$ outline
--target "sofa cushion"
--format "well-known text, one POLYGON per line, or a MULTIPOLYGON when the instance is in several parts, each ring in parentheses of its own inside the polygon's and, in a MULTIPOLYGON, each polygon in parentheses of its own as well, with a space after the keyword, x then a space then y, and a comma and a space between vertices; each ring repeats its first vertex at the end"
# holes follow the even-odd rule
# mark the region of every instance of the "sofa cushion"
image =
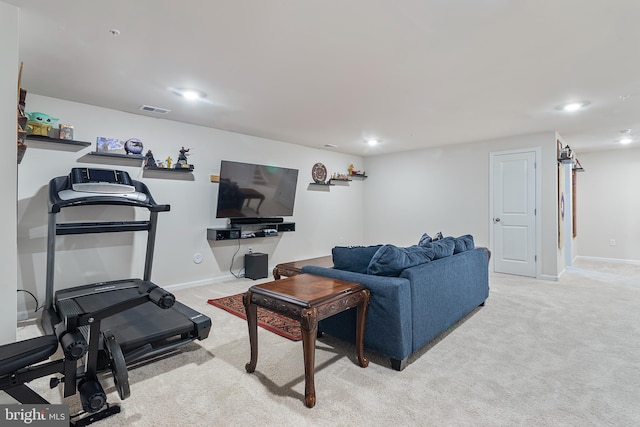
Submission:
POLYGON ((416 245, 404 248, 393 246, 395 245, 387 244, 379 248, 373 257, 372 257, 367 270, 367 274, 382 276, 399 276, 404 269, 429 262, 434 257, 434 249, 416 245))
POLYGON ((382 245, 376 245, 374 246, 337 246, 332 249, 332 255, 334 267, 336 269, 366 274, 371 259, 382 245))
POLYGON ((460 236, 454 239, 455 246, 454 247, 454 254, 455 254, 476 248, 474 244, 473 236, 469 234, 466 235, 460 236))
POLYGON ((453 255, 455 247, 455 241, 453 237, 445 237, 435 241, 425 243, 421 246, 425 248, 431 248, 434 252, 433 260, 442 258, 453 255))

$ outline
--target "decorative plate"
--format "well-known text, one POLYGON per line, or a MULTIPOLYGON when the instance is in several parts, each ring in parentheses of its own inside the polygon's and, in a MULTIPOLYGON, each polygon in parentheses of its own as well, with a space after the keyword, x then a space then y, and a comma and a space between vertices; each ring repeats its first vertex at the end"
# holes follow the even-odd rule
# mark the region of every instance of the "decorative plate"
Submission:
POLYGON ((317 183, 325 183, 327 176, 327 170, 325 166, 321 163, 315 163, 312 169, 312 176, 313 180, 317 183))

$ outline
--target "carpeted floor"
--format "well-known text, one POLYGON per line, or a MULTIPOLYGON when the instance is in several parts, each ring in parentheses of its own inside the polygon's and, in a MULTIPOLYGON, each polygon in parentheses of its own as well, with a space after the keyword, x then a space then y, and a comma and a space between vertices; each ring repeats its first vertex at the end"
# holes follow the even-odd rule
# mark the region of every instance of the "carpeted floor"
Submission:
MULTIPOLYGON (((410 358, 410 364, 402 373, 391 370, 387 359, 368 351, 370 366, 362 369, 356 364, 354 348, 329 337, 318 341, 315 382, 318 402, 312 410, 303 406, 304 374, 301 343, 291 341, 259 328, 259 357, 255 373, 247 374, 243 365, 250 359, 246 321, 207 304, 206 300, 243 292, 256 282, 246 279, 175 291, 179 300, 211 317, 214 324, 208 340, 190 344, 172 356, 130 369, 131 397, 120 403, 110 377, 103 380, 111 402, 123 405, 121 414, 94 424, 98 426, 218 426, 243 425, 292 426, 593 426, 640 426, 638 391, 640 376, 640 266, 579 260, 557 283, 492 273, 491 292, 487 303, 436 344, 410 358)), ((53 402, 61 402, 60 389, 48 390, 48 379, 33 380, 32 385, 53 402)), ((19 327, 19 337, 24 338, 40 333, 32 322, 19 327)))

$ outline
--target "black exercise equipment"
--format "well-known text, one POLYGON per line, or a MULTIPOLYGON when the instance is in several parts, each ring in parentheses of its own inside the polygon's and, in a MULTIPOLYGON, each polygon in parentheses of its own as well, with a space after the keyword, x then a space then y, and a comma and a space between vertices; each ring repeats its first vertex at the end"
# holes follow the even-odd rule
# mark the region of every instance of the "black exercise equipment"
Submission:
MULTIPOLYGON (((135 296, 141 281, 148 286, 156 286, 150 281, 154 251, 158 212, 170 211, 170 206, 156 203, 146 185, 130 178, 127 172, 104 169, 74 168, 68 176, 53 178, 49 184, 48 237, 47 250, 46 293, 42 322, 45 333, 61 335, 68 326, 68 317, 80 312, 94 312, 135 296), (97 283, 60 290, 54 293, 54 273, 56 236, 95 233, 147 231, 146 254, 143 279, 128 279, 97 283), (88 222, 56 223, 56 216, 64 208, 100 205, 128 206, 148 209, 150 219, 141 221, 88 222), (78 188, 78 183, 87 184, 78 188), (83 191, 75 191, 74 187, 83 191)), ((126 365, 173 350, 196 339, 201 340, 207 338, 211 324, 210 318, 176 301, 171 308, 166 310, 152 303, 142 304, 129 310, 119 312, 102 320, 102 332, 111 331, 112 336, 106 345, 99 343, 100 353, 96 366, 87 366, 91 370, 112 368, 113 355, 121 353, 126 365)), ((86 335, 86 328, 80 328, 82 332, 86 335)))
POLYGON ((110 368, 119 397, 124 400, 130 395, 127 366, 134 362, 148 359, 175 349, 194 340, 207 338, 212 321, 206 316, 176 301, 174 296, 150 281, 158 213, 169 211, 171 206, 156 204, 145 184, 131 179, 126 172, 104 169, 74 168, 68 176, 54 178, 49 182, 48 227, 45 303, 41 320, 45 336, 0 347, 0 388, 22 403, 49 403, 25 384, 31 380, 53 374, 62 374, 62 378, 53 378, 50 383, 51 389, 64 382, 64 398, 79 393, 83 409, 90 414, 74 422, 77 427, 120 412, 120 407, 106 404, 106 395, 97 377, 97 373, 110 368), (54 291, 54 273, 56 236, 95 233, 129 232, 147 231, 146 254, 143 279, 136 278, 103 282, 54 291), (149 211, 149 219, 141 221, 71 222, 57 223, 57 214, 64 208, 88 206, 105 205, 145 208, 149 211), (43 362, 54 354, 59 347, 63 350, 64 358, 56 361, 43 362))
POLYGON ((22 404, 50 404, 47 400, 26 385, 35 379, 58 374, 63 376, 50 379, 50 388, 64 383, 64 397, 74 396, 78 392, 84 413, 73 415, 70 425, 78 427, 87 425, 120 412, 120 407, 116 405, 109 405, 104 390, 97 377, 96 366, 101 335, 109 352, 115 385, 122 400, 129 396, 128 374, 122 354, 111 331, 105 331, 101 334, 102 320, 119 313, 149 303, 154 304, 162 310, 170 309, 176 300, 173 295, 158 287, 139 280, 137 291, 128 298, 94 312, 80 312, 66 317, 67 326, 59 337, 51 334, 0 346, 0 390, 5 392, 22 404), (44 362, 55 354, 60 346, 63 353, 63 359, 44 362), (78 363, 82 357, 86 358, 83 369, 78 368, 78 363), (83 328, 87 330, 87 334, 80 332, 83 328), (89 335, 89 342, 84 338, 89 335))

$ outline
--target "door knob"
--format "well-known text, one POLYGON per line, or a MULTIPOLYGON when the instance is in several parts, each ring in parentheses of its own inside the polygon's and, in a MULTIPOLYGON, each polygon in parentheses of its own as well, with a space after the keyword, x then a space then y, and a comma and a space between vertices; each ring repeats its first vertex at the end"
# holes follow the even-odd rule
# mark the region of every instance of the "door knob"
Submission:
POLYGON ((501 220, 499 217, 497 218, 495 218, 494 221, 496 223, 500 222, 501 220))

